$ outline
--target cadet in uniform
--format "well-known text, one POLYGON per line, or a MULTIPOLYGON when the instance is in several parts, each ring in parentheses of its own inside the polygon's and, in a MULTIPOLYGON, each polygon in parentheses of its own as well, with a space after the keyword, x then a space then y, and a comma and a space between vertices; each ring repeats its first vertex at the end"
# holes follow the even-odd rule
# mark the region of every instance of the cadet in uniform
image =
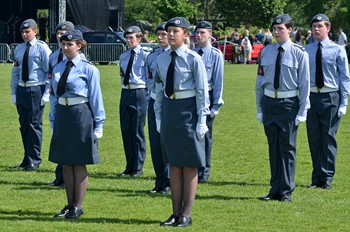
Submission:
POLYGON ((205 143, 206 163, 205 167, 200 167, 198 170, 198 182, 203 183, 207 182, 210 175, 211 160, 212 146, 212 132, 213 124, 215 116, 219 113, 220 108, 224 103, 222 98, 223 86, 224 60, 222 52, 218 49, 212 46, 210 39, 212 36, 212 24, 206 21, 202 21, 197 24, 195 29, 196 33, 197 41, 199 46, 194 49, 197 53, 201 55, 206 68, 207 73, 209 94, 210 104, 210 115, 208 115, 206 123, 208 127, 209 131, 205 134, 205 143))
MULTIPOLYGON (((49 71, 48 75, 49 80, 51 79, 52 75, 52 71, 56 64, 64 60, 66 58, 65 57, 62 51, 62 48, 60 47, 50 55, 49 60, 49 71)), ((61 46, 61 42, 60 39, 63 34, 68 31, 74 29, 74 24, 69 21, 65 21, 58 24, 55 29, 56 34, 56 38, 58 42, 59 46, 61 46)), ((63 177, 62 165, 58 164, 56 167, 55 172, 55 180, 48 184, 51 186, 59 186, 63 185, 64 182, 63 177)), ((49 121, 52 122, 50 126, 51 130, 53 127, 53 119, 49 121)), ((52 94, 52 90, 50 89, 51 95, 50 93, 50 97, 56 97, 52 94)), ((49 115, 50 119, 51 115, 49 115)))
POLYGON ((103 135, 103 126, 105 119, 105 113, 100 85, 100 74, 97 68, 79 55, 79 51, 86 47, 86 43, 80 31, 74 29, 63 34, 61 38, 63 52, 67 59, 59 63, 54 67, 52 75, 52 87, 53 93, 56 98, 50 98, 51 108, 55 111, 52 115, 53 125, 53 133, 50 146, 49 160, 54 163, 61 164, 63 168, 63 174, 68 204, 54 217, 77 218, 83 214, 82 204, 87 190, 88 182, 88 174, 86 165, 99 163, 100 159, 98 153, 98 141, 103 135))
POLYGON ((295 175, 296 159, 296 144, 298 123, 306 121, 307 110, 309 107, 309 92, 310 88, 309 79, 309 62, 308 55, 302 46, 294 44, 289 38, 293 28, 293 23, 291 17, 286 14, 277 16, 273 21, 271 26, 273 34, 277 42, 264 48, 261 52, 256 85, 257 118, 263 124, 269 147, 269 154, 271 177, 270 182, 271 188, 268 195, 260 198, 262 200, 279 200, 285 202, 291 201, 291 195, 295 187, 294 179, 295 175))
POLYGON ((159 54, 170 49, 167 38, 167 33, 164 27, 167 22, 163 22, 157 27, 155 32, 157 36, 157 41, 159 45, 159 48, 155 50, 155 51, 148 55, 147 59, 148 69, 149 75, 148 73, 147 89, 150 96, 148 107, 148 126, 150 145, 152 161, 154 169, 156 176, 155 187, 147 192, 150 194, 158 193, 165 194, 170 192, 169 173, 169 164, 164 162, 161 151, 160 136, 159 132, 157 131, 155 114, 154 112, 154 108, 156 84, 156 59, 159 54))
POLYGON ((312 183, 307 187, 312 188, 320 187, 326 189, 332 188, 332 183, 335 172, 335 166, 337 150, 337 144, 336 135, 342 116, 345 115, 348 102, 348 98, 350 87, 348 60, 345 49, 328 38, 328 33, 331 28, 331 24, 327 16, 323 14, 317 14, 312 18, 311 23, 313 37, 315 41, 305 47, 310 57, 310 82, 311 88, 310 99, 311 107, 307 115, 307 132, 313 167, 312 176, 312 183))
POLYGON ((147 101, 146 83, 148 71, 147 66, 147 57, 149 53, 142 49, 140 44, 142 37, 142 33, 140 28, 136 26, 132 26, 125 29, 124 36, 128 44, 128 50, 120 55, 120 71, 122 87, 120 102, 120 123, 126 160, 126 167, 124 171, 118 174, 121 176, 129 175, 135 177, 142 175, 142 170, 146 154, 146 144, 144 132, 144 129, 146 117, 147 101))
POLYGON ((187 47, 184 42, 190 35, 189 29, 190 25, 189 21, 182 17, 171 18, 166 24, 165 28, 168 34, 168 41, 171 49, 160 54, 157 58, 157 74, 162 85, 157 85, 156 94, 155 110, 157 127, 160 131, 163 156, 165 160, 169 162, 170 168, 170 182, 173 211, 172 215, 165 221, 160 224, 162 226, 172 226, 183 227, 191 225, 192 221, 191 216, 191 212, 196 193, 198 181, 198 167, 205 167, 205 143, 204 138, 205 134, 208 130, 206 123, 206 117, 210 114, 209 107, 208 84, 205 66, 201 58, 198 54, 187 47))
POLYGON ((38 169, 39 165, 42 161, 41 155, 42 137, 42 116, 45 103, 49 101, 49 85, 48 81, 49 59, 51 51, 45 42, 36 39, 38 28, 37 23, 32 19, 27 19, 21 24, 20 29, 24 43, 19 44, 15 49, 14 54, 14 66, 12 70, 11 86, 12 94, 12 102, 16 105, 19 116, 20 128, 21 135, 24 148, 24 157, 21 163, 15 168, 23 168, 28 171, 34 170, 38 169))

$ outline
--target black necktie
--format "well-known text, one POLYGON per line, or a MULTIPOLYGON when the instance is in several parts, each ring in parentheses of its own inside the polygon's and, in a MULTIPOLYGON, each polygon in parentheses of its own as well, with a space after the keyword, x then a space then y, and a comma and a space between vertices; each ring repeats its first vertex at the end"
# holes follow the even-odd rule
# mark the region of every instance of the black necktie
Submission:
POLYGON ((26 50, 24 54, 22 66, 22 78, 23 82, 27 82, 29 80, 29 76, 28 63, 29 52, 31 45, 28 41, 27 43, 26 48, 26 50))
POLYGON ((131 50, 131 54, 130 57, 126 71, 123 82, 123 85, 126 86, 129 84, 130 74, 131 72, 134 59, 135 51, 133 50, 131 50))
POLYGON ((199 49, 198 53, 201 57, 203 54, 203 50, 201 49, 199 49))
POLYGON ((318 47, 316 55, 316 85, 318 89, 321 89, 324 85, 324 79, 322 65, 322 45, 319 41, 318 46, 318 47))
POLYGON ((67 80, 69 73, 70 72, 73 65, 74 65, 72 61, 68 61, 66 65, 66 67, 62 75, 59 80, 57 88, 57 95, 60 97, 65 93, 67 80))
POLYGON ((278 48, 279 51, 276 59, 275 68, 274 84, 274 88, 276 91, 279 87, 279 83, 280 75, 281 64, 283 48, 281 47, 278 48))
POLYGON ((63 60, 63 56, 62 49, 60 49, 59 55, 57 60, 57 64, 61 62, 63 60))
POLYGON ((172 51, 171 54, 172 58, 168 68, 167 74, 166 85, 165 92, 168 97, 170 97, 174 92, 174 77, 175 65, 175 61, 176 55, 177 55, 175 51, 172 51))

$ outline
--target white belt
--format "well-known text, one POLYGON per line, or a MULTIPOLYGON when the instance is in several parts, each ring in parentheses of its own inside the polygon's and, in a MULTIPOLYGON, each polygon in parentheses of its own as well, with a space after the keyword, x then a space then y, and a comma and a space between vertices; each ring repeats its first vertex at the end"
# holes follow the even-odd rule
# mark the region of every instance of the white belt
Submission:
POLYGON ((122 85, 123 90, 124 89, 142 89, 146 88, 146 85, 144 85, 130 84, 126 85, 128 86, 122 85))
POLYGON ((212 88, 211 84, 208 88, 209 91, 213 90, 213 86, 212 88))
POLYGON ((283 98, 289 98, 294 97, 298 95, 298 91, 297 90, 287 91, 280 92, 276 91, 272 91, 265 88, 264 90, 264 94, 269 97, 278 99, 283 98))
POLYGON ((66 98, 60 97, 59 96, 58 101, 59 104, 67 106, 80 104, 88 102, 88 99, 86 97, 82 97, 66 98))
MULTIPOLYGON (((169 97, 167 98, 174 99, 183 99, 192 97, 196 96, 196 91, 194 90, 185 90, 183 91, 175 92, 169 97)), ((167 97, 165 93, 164 91, 164 95, 167 97)))
POLYGON ((150 95, 151 98, 155 100, 156 100, 156 94, 153 92, 151 92, 150 95))
POLYGON ((325 86, 320 89, 317 87, 310 87, 310 92, 317 93, 325 93, 334 92, 338 91, 338 89, 327 87, 325 86))
POLYGON ((32 83, 28 82, 30 83, 26 82, 19 82, 19 86, 25 87, 29 87, 36 86, 45 85, 46 83, 46 81, 41 81, 43 82, 36 82, 32 83))

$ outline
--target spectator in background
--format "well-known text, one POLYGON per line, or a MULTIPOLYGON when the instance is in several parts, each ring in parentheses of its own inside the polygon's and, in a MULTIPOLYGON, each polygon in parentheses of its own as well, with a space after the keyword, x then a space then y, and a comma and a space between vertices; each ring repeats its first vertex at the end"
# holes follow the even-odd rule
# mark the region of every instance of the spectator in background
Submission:
POLYGON ((232 63, 237 64, 240 62, 240 58, 242 51, 241 47, 241 43, 242 41, 238 32, 235 32, 232 38, 233 46, 232 59, 232 63))
POLYGON ((301 30, 297 30, 296 34, 295 35, 295 43, 302 46, 304 45, 304 36, 302 34, 301 30))
POLYGON ((258 41, 261 43, 263 43, 264 34, 262 34, 262 30, 260 29, 259 28, 257 35, 256 33, 255 37, 257 40, 258 41))
POLYGON ((244 34, 246 34, 244 36, 248 37, 249 40, 252 47, 254 40, 253 42, 253 38, 250 34, 248 29, 246 29, 244 34))
POLYGON ((142 43, 150 43, 151 42, 148 37, 149 35, 149 31, 147 30, 145 30, 143 34, 143 36, 141 42, 142 43))
POLYGON ((314 38, 311 32, 311 30, 308 30, 307 33, 306 39, 305 37, 306 44, 309 44, 314 42, 314 38))
POLYGON ((245 36, 242 40, 241 44, 243 51, 243 60, 244 64, 246 64, 250 62, 251 61, 251 57, 252 45, 251 41, 250 41, 248 36, 245 36))
POLYGON ((264 46, 266 46, 270 44, 272 44, 272 33, 271 33, 269 28, 268 27, 264 35, 263 42, 264 46))
POLYGON ((338 33, 338 44, 344 47, 346 47, 348 42, 347 40, 347 36, 346 35, 341 28, 339 28, 338 33))

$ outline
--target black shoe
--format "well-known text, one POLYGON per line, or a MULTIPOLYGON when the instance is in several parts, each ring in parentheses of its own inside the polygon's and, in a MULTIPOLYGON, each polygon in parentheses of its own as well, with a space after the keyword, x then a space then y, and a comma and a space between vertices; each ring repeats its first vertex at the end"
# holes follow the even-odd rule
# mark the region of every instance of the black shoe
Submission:
POLYGON ((175 222, 173 226, 176 227, 186 227, 191 225, 192 224, 192 220, 191 217, 188 217, 183 215, 183 217, 182 215, 176 223, 175 222))
POLYGON ((78 218, 84 213, 82 208, 74 207, 72 208, 71 208, 67 214, 65 216, 66 219, 73 219, 78 218))
POLYGON ((118 174, 118 176, 123 177, 131 174, 131 172, 129 172, 126 170, 124 170, 124 171, 118 174))
POLYGON ((322 186, 322 188, 328 190, 332 188, 332 182, 328 180, 327 181, 326 180, 322 186))
POLYGON ((64 182, 62 179, 55 179, 55 180, 47 185, 52 186, 57 186, 58 187, 63 186, 64 182))
POLYGON ((132 177, 139 177, 144 173, 141 171, 137 171, 132 173, 129 175, 132 177))
POLYGON ((207 182, 208 180, 203 178, 199 178, 198 180, 198 184, 202 184, 207 182))
POLYGON ((312 183, 306 186, 308 187, 306 188, 313 189, 318 188, 323 186, 320 184, 319 184, 312 183))
POLYGON ((158 191, 160 194, 165 195, 169 194, 171 192, 171 188, 170 187, 166 187, 158 191))
POLYGON ((39 168, 39 164, 37 164, 29 163, 25 168, 26 171, 34 171, 38 169, 39 168))
POLYGON ((66 205, 60 212, 54 215, 55 218, 58 218, 65 217, 68 213, 72 207, 68 205, 66 205))
POLYGON ((179 219, 179 217, 173 214, 168 218, 168 219, 160 224, 160 226, 173 226, 179 219))
POLYGON ((159 188, 155 187, 152 189, 147 191, 148 194, 152 195, 157 193, 161 190, 159 188))
POLYGON ((18 165, 13 167, 14 168, 18 169, 22 169, 26 168, 27 164, 23 162, 22 163, 18 165))
POLYGON ((278 200, 280 199, 279 196, 269 193, 268 195, 258 198, 259 200, 263 201, 278 200))
POLYGON ((286 195, 282 195, 280 199, 281 202, 291 202, 292 201, 291 196, 290 194, 284 194, 286 195))

